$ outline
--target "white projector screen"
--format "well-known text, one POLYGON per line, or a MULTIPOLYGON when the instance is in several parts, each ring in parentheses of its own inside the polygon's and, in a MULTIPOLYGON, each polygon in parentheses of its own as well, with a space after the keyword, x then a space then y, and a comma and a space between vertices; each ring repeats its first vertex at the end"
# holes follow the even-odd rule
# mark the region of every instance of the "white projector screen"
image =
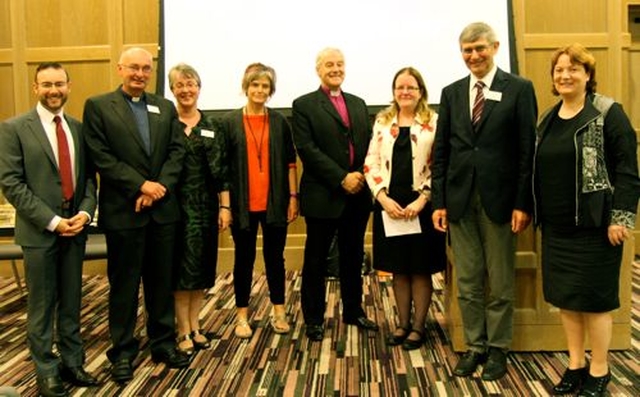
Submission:
POLYGON ((339 47, 345 55, 346 76, 342 90, 361 96, 371 106, 387 105, 392 98, 391 81, 396 71, 405 66, 414 66, 422 73, 427 85, 430 103, 439 103, 441 88, 469 73, 459 53, 458 38, 463 26, 476 21, 485 21, 494 28, 501 44, 496 59, 498 66, 510 72, 510 55, 509 0, 316 0, 164 0, 163 9, 164 33, 164 77, 164 95, 174 101, 165 74, 175 63, 186 62, 196 68, 203 80, 199 105, 202 110, 221 110, 239 108, 247 101, 241 90, 241 81, 246 65, 255 62, 261 62, 275 68, 277 76, 276 92, 267 105, 277 108, 290 108, 294 98, 320 87, 314 61, 318 52, 325 47, 339 47))

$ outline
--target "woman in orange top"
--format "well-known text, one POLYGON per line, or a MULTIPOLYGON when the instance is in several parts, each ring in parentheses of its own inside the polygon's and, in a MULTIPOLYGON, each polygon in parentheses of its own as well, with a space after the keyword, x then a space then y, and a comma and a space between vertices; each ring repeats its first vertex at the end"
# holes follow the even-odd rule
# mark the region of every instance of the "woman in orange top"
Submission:
POLYGON ((243 108, 232 111, 225 116, 222 122, 228 143, 231 207, 234 221, 231 228, 235 245, 234 264, 234 287, 236 296, 237 318, 235 333, 239 338, 250 338, 253 332, 249 323, 248 308, 253 270, 256 254, 256 245, 258 226, 262 227, 263 245, 263 255, 273 312, 270 324, 276 333, 286 333, 290 330, 285 311, 285 281, 284 252, 288 224, 298 217, 296 155, 288 122, 282 114, 266 107, 267 100, 275 93, 276 74, 272 68, 260 63, 253 63, 246 68, 241 87, 247 98, 247 103, 243 108))

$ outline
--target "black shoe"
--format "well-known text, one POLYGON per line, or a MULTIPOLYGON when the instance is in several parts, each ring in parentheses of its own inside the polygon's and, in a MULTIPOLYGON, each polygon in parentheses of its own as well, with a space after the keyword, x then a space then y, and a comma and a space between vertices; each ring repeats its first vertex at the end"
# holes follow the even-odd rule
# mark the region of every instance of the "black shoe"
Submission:
POLYGON ((419 330, 413 329, 412 329, 410 333, 411 334, 416 334, 420 337, 417 339, 410 339, 407 337, 402 344, 402 349, 407 351, 419 349, 424 343, 425 338, 424 337, 424 332, 419 330))
POLYGON ((111 370, 111 374, 112 378, 115 382, 122 383, 129 381, 133 379, 133 370, 132 365, 129 359, 125 358, 122 358, 114 362, 111 370))
POLYGON ((94 386, 98 385, 98 380, 94 377, 85 371, 82 366, 70 367, 62 366, 60 371, 60 375, 63 380, 72 384, 75 386, 85 387, 90 386, 94 386))
POLYGON ((37 377, 37 383, 39 390, 41 396, 48 397, 61 397, 68 396, 67 392, 63 385, 61 378, 58 376, 50 376, 46 377, 37 377))
POLYGON ((588 374, 588 370, 586 366, 585 367, 576 369, 571 369, 567 368, 564 373, 560 382, 553 387, 553 392, 557 394, 566 394, 575 392, 581 386, 585 379, 588 374))
POLYGON ((379 327, 376 323, 370 320, 363 315, 353 318, 343 318, 343 322, 346 324, 353 325, 357 326, 359 328, 374 331, 378 331, 379 327))
POLYGON ((501 349, 492 347, 489 351, 488 358, 481 375, 481 379, 487 381, 493 381, 497 380, 501 378, 506 374, 507 370, 507 353, 501 349))
POLYGON ((387 337, 386 341, 386 345, 390 346, 394 346, 401 345, 410 333, 411 329, 410 327, 397 327, 395 331, 387 337), (404 331, 403 332, 403 333, 399 335, 394 332, 396 332, 400 330, 404 331))
POLYGON ((306 324, 306 336, 312 341, 322 341, 324 334, 324 327, 321 325, 306 324))
POLYGON ((189 366, 189 357, 184 353, 175 348, 164 350, 160 350, 152 353, 152 360, 156 363, 162 363, 166 364, 170 368, 183 368, 189 366))
POLYGON ((455 376, 465 377, 470 375, 474 373, 478 365, 484 362, 487 356, 483 353, 471 350, 468 350, 459 360, 453 372, 455 376))
POLYGON ((598 377, 594 377, 588 373, 584 381, 582 386, 577 395, 579 397, 596 397, 605 396, 607 393, 607 385, 612 377, 609 371, 606 375, 598 377))

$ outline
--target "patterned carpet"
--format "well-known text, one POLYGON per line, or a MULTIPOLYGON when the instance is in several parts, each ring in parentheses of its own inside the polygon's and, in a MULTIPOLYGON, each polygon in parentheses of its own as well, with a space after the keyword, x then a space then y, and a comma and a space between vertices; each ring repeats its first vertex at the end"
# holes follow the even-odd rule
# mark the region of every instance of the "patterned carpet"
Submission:
MULTIPOLYGON (((458 357, 451 349, 445 329, 442 301, 442 277, 435 277, 436 290, 427 328, 428 339, 423 348, 411 352, 385 346, 384 339, 394 326, 395 310, 390 278, 372 275, 365 277, 365 306, 368 316, 382 326, 379 333, 366 333, 339 321, 339 289, 336 281, 329 282, 326 297, 328 304, 325 339, 320 343, 310 343, 305 337, 300 305, 300 280, 298 272, 287 272, 287 306, 293 329, 288 335, 276 335, 269 327, 270 309, 266 279, 263 275, 256 275, 253 286, 251 324, 255 331, 251 339, 245 342, 234 337, 234 306, 232 277, 229 273, 219 276, 215 287, 208 292, 203 310, 203 328, 214 337, 212 348, 196 354, 188 369, 172 370, 152 362, 148 350, 144 350, 135 362, 135 379, 123 387, 111 381, 109 375, 110 365, 104 354, 109 344, 107 324, 107 305, 108 285, 105 276, 85 276, 82 315, 82 333, 86 342, 87 370, 100 378, 102 385, 96 388, 69 388, 71 394, 77 396, 381 396, 547 396, 553 384, 559 380, 569 358, 562 352, 525 353, 510 353, 508 364, 508 373, 503 379, 493 382, 483 382, 477 373, 468 379, 451 376, 458 357)), ((22 396, 37 396, 35 377, 25 342, 25 301, 12 278, 0 278, 0 385, 14 386, 22 396)), ((633 270, 633 350, 610 353, 610 365, 613 378, 608 390, 612 396, 640 396, 640 263, 635 263, 633 270)), ((141 320, 144 314, 140 310, 138 330, 143 348, 147 345, 141 320)))

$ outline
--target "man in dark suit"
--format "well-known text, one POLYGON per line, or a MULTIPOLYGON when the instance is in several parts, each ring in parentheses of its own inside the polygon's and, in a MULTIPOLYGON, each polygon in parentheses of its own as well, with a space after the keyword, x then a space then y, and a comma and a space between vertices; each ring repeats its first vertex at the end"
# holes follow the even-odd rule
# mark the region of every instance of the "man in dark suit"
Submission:
POLYGON ((172 292, 172 271, 177 223, 181 216, 175 192, 184 154, 181 130, 174 105, 164 98, 145 92, 152 70, 152 55, 142 48, 132 48, 123 52, 119 60, 118 71, 123 84, 113 92, 87 99, 84 111, 84 131, 92 159, 100 175, 99 198, 99 226, 103 228, 106 236, 110 290, 109 299, 109 325, 113 347, 106 353, 112 364, 112 378, 121 383, 133 378, 132 364, 139 350, 139 342, 133 335, 137 316, 139 286, 142 278, 147 320, 147 329, 153 361, 166 363, 171 369, 188 366, 188 357, 176 349, 174 330, 174 306, 172 292))
POLYGON ((80 314, 82 283, 82 269, 88 225, 95 211, 96 203, 95 174, 88 168, 80 122, 64 114, 63 107, 67 100, 71 85, 67 71, 58 63, 44 63, 37 67, 33 88, 38 101, 34 110, 0 124, 0 183, 4 196, 16 208, 15 241, 22 246, 28 291, 27 340, 36 371, 40 393, 45 396, 67 396, 61 377, 77 386, 97 385, 97 380, 83 370, 84 352, 80 331, 80 314), (58 336, 56 343, 59 356, 53 352, 54 334, 54 321, 58 336))
POLYGON ((512 342, 516 235, 529 225, 532 204, 531 185, 532 160, 537 112, 536 98, 531 82, 503 71, 496 66, 493 59, 500 45, 491 26, 481 22, 468 25, 461 33, 459 41, 462 57, 472 74, 444 88, 442 92, 432 166, 432 196, 434 208, 433 221, 436 228, 441 231, 449 230, 455 261, 458 290, 458 298, 468 350, 459 361, 453 373, 459 376, 468 376, 474 372, 479 364, 487 360, 482 373, 482 380, 495 380, 506 374, 506 354, 512 342))
POLYGON ((364 252, 364 236, 371 208, 371 195, 365 181, 362 169, 371 134, 367 108, 365 102, 359 97, 340 91, 345 73, 343 55, 339 49, 327 48, 320 52, 316 61, 316 70, 322 84, 318 90, 296 98, 292 108, 294 141, 303 166, 300 189, 301 214, 305 217, 307 233, 302 274, 301 301, 306 327, 306 335, 315 342, 323 339, 324 330, 326 261, 333 236, 337 233, 340 268, 340 285, 343 308, 342 318, 345 323, 352 324, 364 329, 377 330, 377 325, 366 317, 361 305, 363 292, 361 270, 364 252))

